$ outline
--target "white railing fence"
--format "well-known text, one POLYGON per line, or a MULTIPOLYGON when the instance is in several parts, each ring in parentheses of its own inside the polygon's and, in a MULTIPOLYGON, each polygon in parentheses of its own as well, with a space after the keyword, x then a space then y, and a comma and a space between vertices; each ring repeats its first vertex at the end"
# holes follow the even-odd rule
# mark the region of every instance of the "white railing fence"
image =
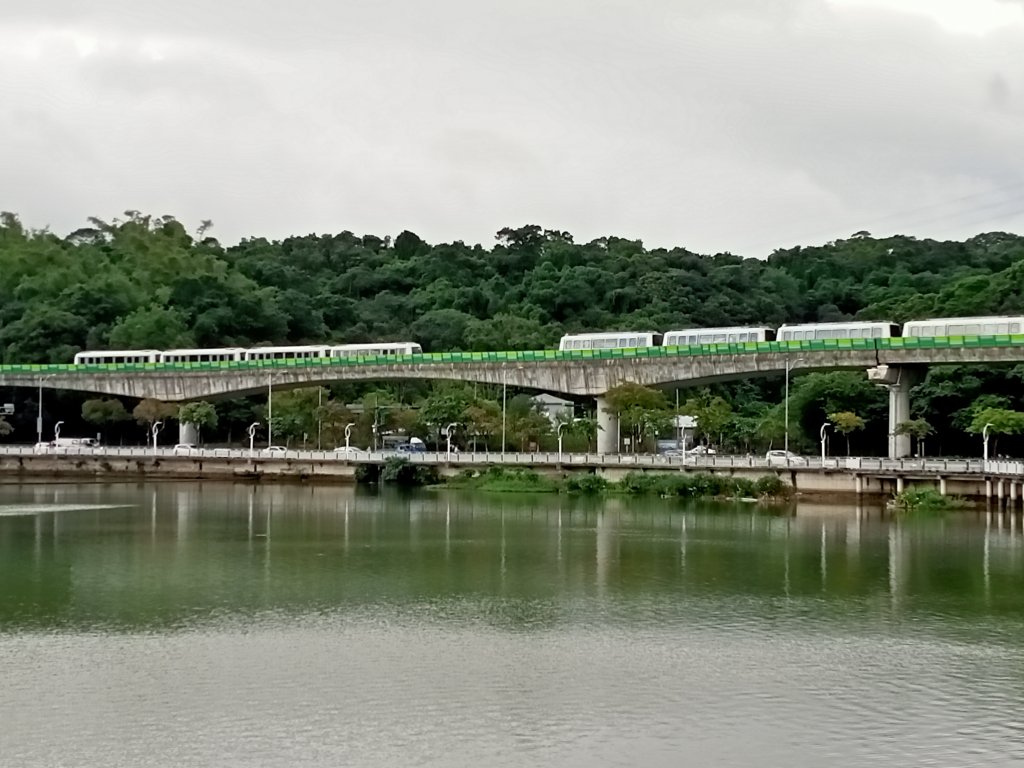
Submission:
POLYGON ((38 448, 22 445, 0 446, 0 456, 69 456, 149 459, 160 458, 322 462, 381 463, 397 455, 418 464, 441 464, 475 466, 491 464, 530 467, 580 466, 599 467, 742 469, 884 472, 912 472, 928 474, 977 474, 1024 475, 1024 461, 990 460, 986 465, 982 459, 948 459, 934 458, 893 460, 875 457, 827 458, 823 464, 820 457, 800 457, 787 462, 783 459, 768 460, 761 456, 668 456, 649 454, 616 454, 533 452, 440 452, 406 453, 390 451, 341 451, 289 450, 272 452, 265 449, 210 448, 176 449, 168 447, 58 447, 38 448))

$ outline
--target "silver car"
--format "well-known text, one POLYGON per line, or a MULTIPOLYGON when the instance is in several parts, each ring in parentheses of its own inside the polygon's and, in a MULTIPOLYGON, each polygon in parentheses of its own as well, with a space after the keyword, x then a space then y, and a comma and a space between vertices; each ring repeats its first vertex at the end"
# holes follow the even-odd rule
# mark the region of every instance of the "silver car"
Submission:
POLYGON ((765 458, 770 466, 807 466, 807 460, 803 457, 790 451, 782 450, 771 450, 766 453, 765 458))

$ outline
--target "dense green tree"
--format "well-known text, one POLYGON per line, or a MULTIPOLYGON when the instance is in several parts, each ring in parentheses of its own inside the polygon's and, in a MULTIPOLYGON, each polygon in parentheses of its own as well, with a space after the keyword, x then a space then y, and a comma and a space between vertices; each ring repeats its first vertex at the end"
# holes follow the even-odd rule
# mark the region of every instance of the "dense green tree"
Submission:
POLYGON ((682 407, 682 411, 696 420, 695 435, 705 443, 714 442, 721 445, 724 435, 731 425, 735 425, 733 412, 731 406, 721 397, 713 394, 707 389, 694 396, 689 398, 682 407))
POLYGON ((115 424, 130 420, 131 416, 120 401, 116 399, 106 398, 86 400, 82 405, 81 411, 83 420, 96 426, 101 427, 111 424, 115 424))
POLYGON ((673 415, 666 396, 664 392, 632 383, 625 383, 612 388, 606 393, 605 398, 611 410, 619 419, 619 429, 631 437, 631 446, 634 452, 645 439, 660 434, 670 434, 672 430, 671 419, 673 415))
POLYGON ((203 429, 210 430, 216 428, 218 421, 218 415, 214 406, 206 401, 200 401, 183 404, 178 410, 178 420, 183 423, 189 423, 195 425, 201 441, 203 429))
POLYGON ((933 428, 923 417, 902 422, 897 425, 894 431, 896 435, 908 435, 917 442, 918 452, 923 455, 925 439, 934 432, 933 428))
POLYGON ((138 424, 147 426, 149 431, 157 421, 166 421, 177 417, 179 407, 154 399, 143 399, 132 411, 132 416, 138 424))
POLYGON ((850 411, 841 411, 829 414, 828 418, 836 432, 842 434, 845 439, 847 456, 850 456, 850 435, 856 431, 863 430, 865 426, 865 420, 857 414, 850 411))
POLYGON ((542 440, 553 432, 551 423, 532 398, 524 394, 519 394, 509 399, 506 409, 506 430, 513 443, 518 445, 521 451, 533 450, 535 445, 538 449, 542 440))
MULTIPOLYGON (((254 236, 226 249, 210 235, 210 222, 188 228, 173 218, 129 211, 110 219, 92 218, 66 237, 26 227, 13 213, 0 214, 0 363, 67 362, 82 348, 221 346, 334 341, 415 340, 429 351, 552 348, 564 332, 619 328, 665 330, 695 326, 871 319, 894 321, 950 314, 1024 314, 1024 237, 997 231, 960 242, 945 242, 902 236, 878 238, 863 232, 820 246, 778 250, 767 261, 730 254, 700 255, 682 248, 648 248, 639 240, 608 236, 578 244, 569 233, 529 224, 501 229, 492 247, 452 242, 432 245, 408 230, 394 239, 348 232, 290 237, 276 242, 254 236)), ((913 415, 934 425, 933 446, 955 450, 965 438, 973 404, 982 396, 1005 398, 1002 407, 1024 411, 1022 367, 935 367, 913 393, 913 415)), ((882 450, 887 426, 885 392, 863 380, 854 387, 797 376, 792 384, 793 440, 811 445, 827 413, 850 410, 865 418, 864 447, 882 450)), ((781 399, 779 386, 773 382, 713 388, 734 412, 731 421, 711 439, 739 448, 778 443, 778 418, 765 416, 781 399)), ((222 432, 240 434, 257 403, 246 402, 237 407, 218 404, 222 432)), ((372 441, 371 427, 392 428, 360 413, 360 440, 372 441)), ((408 389, 397 397, 409 406, 426 391, 408 389)), ((367 388, 351 389, 347 402, 361 399, 367 388)))

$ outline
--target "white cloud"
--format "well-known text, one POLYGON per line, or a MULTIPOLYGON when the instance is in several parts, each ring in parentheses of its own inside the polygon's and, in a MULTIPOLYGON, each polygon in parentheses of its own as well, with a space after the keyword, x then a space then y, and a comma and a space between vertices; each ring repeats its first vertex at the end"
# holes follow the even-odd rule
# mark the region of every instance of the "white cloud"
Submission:
MULTIPOLYGON (((3 92, 0 209, 19 211, 27 224, 69 232, 91 215, 111 217, 126 209, 175 214, 191 224, 211 217, 222 240, 347 229, 384 235, 410 229, 431 241, 458 239, 488 243, 501 226, 531 223, 571 230, 579 240, 613 234, 705 251, 732 250, 761 256, 775 246, 845 236, 860 229, 962 238, 985 228, 1024 229, 1024 24, 952 31, 935 18, 847 0, 722 0, 713 4, 691 0, 563 0, 557 3, 382 0, 371 4, 180 2, 173 6, 124 0, 97 0, 84 12, 80 3, 25 4, 0 20, 0 88, 3 92)), ((1024 16, 1022 4, 977 0, 980 16, 997 7, 1024 16)))
POLYGON ((833 4, 840 7, 867 8, 929 18, 948 32, 970 34, 985 34, 1009 26, 1024 25, 1024 10, 1011 4, 1021 0, 828 0, 833 4))

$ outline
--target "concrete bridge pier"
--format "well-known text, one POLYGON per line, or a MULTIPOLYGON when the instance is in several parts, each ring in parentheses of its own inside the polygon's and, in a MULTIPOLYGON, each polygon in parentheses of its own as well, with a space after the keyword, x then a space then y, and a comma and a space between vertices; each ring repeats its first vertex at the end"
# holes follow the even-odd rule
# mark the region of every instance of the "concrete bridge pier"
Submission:
POLYGON ((602 454, 615 454, 619 452, 618 443, 618 434, 619 428, 618 417, 611 409, 605 397, 596 397, 598 427, 596 440, 597 444, 597 453, 602 454))
POLYGON ((897 433, 899 425, 911 419, 910 404, 910 389, 924 379, 927 369, 923 366, 903 366, 881 365, 868 370, 869 380, 887 388, 889 392, 888 456, 892 460, 911 456, 911 436, 897 433))
POLYGON ((198 445, 198 429, 194 423, 184 422, 179 422, 179 437, 178 442, 183 444, 198 445))

